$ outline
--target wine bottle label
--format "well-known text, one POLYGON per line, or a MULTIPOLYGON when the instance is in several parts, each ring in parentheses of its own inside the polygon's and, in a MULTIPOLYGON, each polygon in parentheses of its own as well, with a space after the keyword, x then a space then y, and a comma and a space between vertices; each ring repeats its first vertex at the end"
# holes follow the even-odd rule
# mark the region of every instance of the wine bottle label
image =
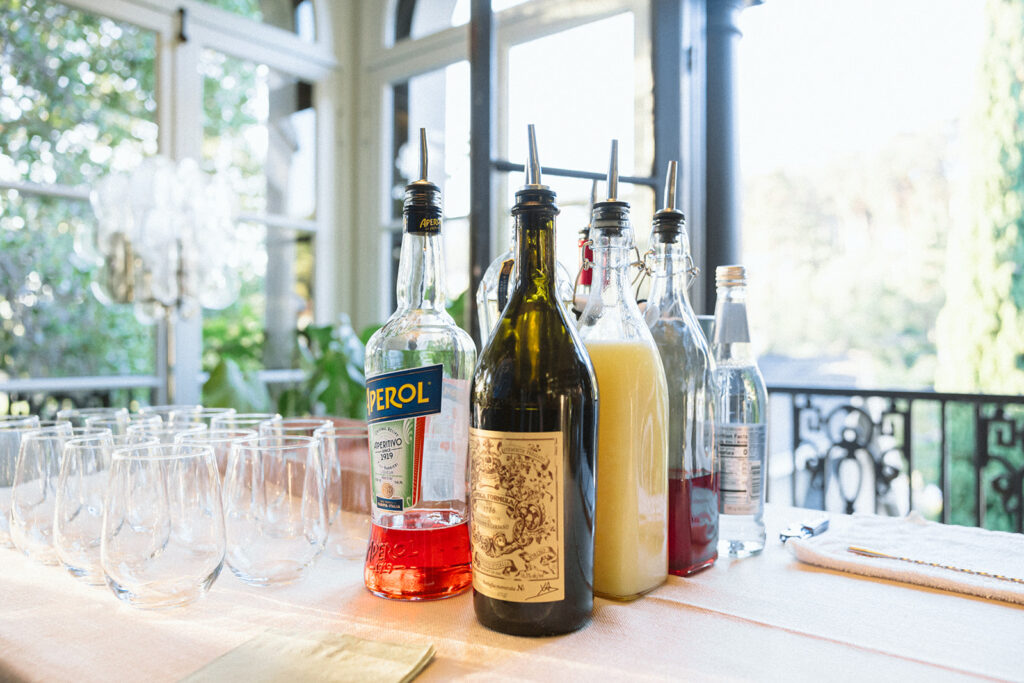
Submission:
POLYGON ((370 443, 373 496, 372 501, 375 520, 379 513, 399 512, 416 504, 422 496, 423 456, 428 417, 441 412, 444 390, 443 367, 441 364, 381 374, 367 379, 367 409, 370 443))
POLYGON ((497 297, 499 314, 503 311, 507 302, 511 274, 515 263, 514 259, 507 259, 502 264, 498 280, 497 291, 497 297))
POLYGON ((563 509, 562 432, 502 432, 469 428, 469 451, 471 470, 470 518, 471 528, 473 583, 475 590, 491 598, 520 603, 552 602, 565 599, 563 509))
POLYGON ((716 424, 716 433, 720 470, 720 510, 721 514, 750 515, 759 512, 762 502, 762 470, 765 463, 766 441, 766 430, 764 424, 716 424))

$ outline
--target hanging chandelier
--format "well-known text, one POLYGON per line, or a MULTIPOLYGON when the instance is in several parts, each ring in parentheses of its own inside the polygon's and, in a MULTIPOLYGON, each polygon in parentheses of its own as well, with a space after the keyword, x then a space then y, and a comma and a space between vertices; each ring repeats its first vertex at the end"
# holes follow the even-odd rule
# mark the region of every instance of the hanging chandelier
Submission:
POLYGON ((232 194, 223 182, 202 172, 194 160, 186 159, 176 163, 160 156, 147 158, 133 172, 111 174, 103 178, 89 195, 96 225, 83 227, 76 233, 75 252, 98 266, 91 287, 96 298, 104 304, 133 304, 136 317, 147 325, 175 314, 182 318, 192 317, 202 309, 223 309, 238 297, 239 287, 232 194))

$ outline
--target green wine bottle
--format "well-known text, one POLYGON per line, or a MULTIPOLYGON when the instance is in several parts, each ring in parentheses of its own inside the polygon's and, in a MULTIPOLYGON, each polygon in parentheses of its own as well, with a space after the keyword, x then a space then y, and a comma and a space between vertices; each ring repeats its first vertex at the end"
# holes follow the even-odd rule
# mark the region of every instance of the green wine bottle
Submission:
POLYGON ((598 391, 591 360, 557 295, 554 233, 555 193, 541 183, 534 128, 531 124, 527 184, 517 192, 513 213, 517 240, 515 286, 475 369, 471 392, 470 465, 471 469, 470 505, 474 606, 478 620, 488 628, 513 635, 542 636, 574 631, 588 622, 593 607, 593 554, 598 404, 598 391))

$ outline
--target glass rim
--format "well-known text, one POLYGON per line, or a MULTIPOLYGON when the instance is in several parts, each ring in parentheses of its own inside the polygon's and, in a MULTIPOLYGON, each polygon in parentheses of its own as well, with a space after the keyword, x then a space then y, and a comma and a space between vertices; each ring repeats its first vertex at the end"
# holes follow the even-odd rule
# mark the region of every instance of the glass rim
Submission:
POLYGON ((71 408, 59 410, 56 414, 58 419, 64 416, 80 415, 92 415, 92 416, 128 414, 129 410, 125 407, 88 407, 84 408, 71 408))
POLYGON ((31 427, 20 429, 22 440, 30 437, 34 440, 51 439, 61 438, 69 441, 74 436, 70 422, 62 422, 55 425, 50 425, 43 427, 31 427), (66 429, 61 426, 65 424, 69 426, 66 429))
POLYGON ((350 427, 326 426, 315 430, 315 435, 321 434, 334 437, 341 436, 352 438, 356 438, 360 436, 368 436, 368 427, 350 427))
MULTIPOLYGON (((227 415, 233 415, 237 412, 234 408, 214 407, 208 407, 202 406, 197 409, 191 408, 182 408, 169 410, 169 414, 180 413, 208 416, 227 415)), ((149 415, 155 413, 143 413, 149 415)))
POLYGON ((34 415, 5 415, 0 417, 0 429, 15 429, 20 427, 22 423, 26 422, 30 424, 39 422, 38 416, 34 415))
POLYGON ((304 417, 289 417, 291 418, 272 419, 266 420, 275 425, 280 425, 285 429, 293 428, 297 429, 317 424, 321 427, 326 427, 331 424, 331 420, 328 418, 304 417))
POLYGON ((182 431, 181 436, 185 437, 178 440, 181 443, 218 443, 227 443, 259 436, 258 432, 253 429, 199 429, 195 430, 182 431), (225 436, 225 434, 236 434, 236 436, 225 436))
POLYGON ((134 434, 145 433, 163 434, 170 433, 201 433, 209 431, 207 425, 201 422, 179 423, 178 424, 161 422, 159 425, 149 425, 141 424, 129 425, 126 431, 134 434))
POLYGON ((215 453, 210 445, 200 444, 164 443, 156 441, 139 444, 134 444, 114 447, 111 455, 112 459, 121 460, 153 461, 170 460, 179 460, 208 457, 215 458, 215 453), (197 451, 185 453, 179 451, 184 448, 197 451), (170 451, 168 452, 154 453, 150 451, 170 451), (146 453, 137 453, 137 451, 146 451, 146 453))
POLYGON ((319 440, 313 437, 287 435, 283 436, 267 435, 259 435, 238 440, 232 443, 232 450, 244 450, 252 452, 281 451, 294 450, 311 446, 317 447, 319 440), (281 445, 274 445, 270 443, 263 445, 259 443, 264 440, 284 441, 281 445))
POLYGON ((162 404, 164 405, 139 406, 138 414, 153 414, 161 411, 170 412, 177 411, 201 410, 204 408, 201 404, 162 404))
POLYGON ((108 428, 102 428, 87 427, 83 428, 77 428, 83 431, 88 431, 93 433, 81 433, 77 435, 73 432, 71 437, 66 440, 66 445, 73 444, 80 445, 92 441, 100 440, 109 438, 112 444, 114 433, 108 428))

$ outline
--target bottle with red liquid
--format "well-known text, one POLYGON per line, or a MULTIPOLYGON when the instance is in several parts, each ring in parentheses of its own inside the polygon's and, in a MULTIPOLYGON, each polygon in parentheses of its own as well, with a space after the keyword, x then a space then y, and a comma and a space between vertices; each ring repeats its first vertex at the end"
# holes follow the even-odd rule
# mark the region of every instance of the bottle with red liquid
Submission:
POLYGON ((665 205, 653 218, 650 252, 653 256, 652 283, 645 314, 645 318, 661 354, 669 389, 669 573, 683 577, 712 565, 717 558, 719 485, 714 446, 714 398, 716 393, 713 356, 688 298, 688 288, 696 272, 690 253, 684 215, 675 208, 676 182, 676 164, 669 162, 665 191, 665 205))
POLYGON ((467 474, 470 382, 477 352, 472 340, 446 311, 440 189, 427 180, 427 152, 425 132, 421 128, 421 178, 406 186, 403 216, 404 229, 397 286, 398 309, 367 343, 365 362, 370 450, 372 526, 363 582, 372 593, 387 598, 410 600, 440 599, 468 589, 472 580, 468 518, 467 474))

